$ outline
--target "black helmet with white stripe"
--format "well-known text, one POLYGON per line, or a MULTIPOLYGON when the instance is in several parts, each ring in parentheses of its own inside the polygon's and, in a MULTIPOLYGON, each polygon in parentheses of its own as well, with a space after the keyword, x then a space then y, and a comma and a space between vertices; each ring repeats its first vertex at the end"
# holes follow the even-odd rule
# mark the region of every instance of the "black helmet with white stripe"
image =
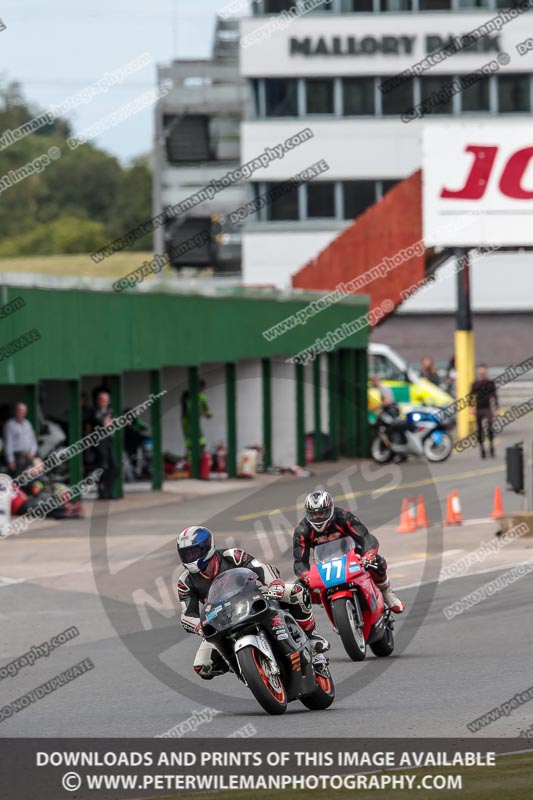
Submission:
POLYGON ((307 495, 304 506, 305 508, 305 517, 310 524, 317 532, 321 532, 325 529, 332 517, 334 512, 334 505, 332 495, 325 491, 313 491, 307 495))

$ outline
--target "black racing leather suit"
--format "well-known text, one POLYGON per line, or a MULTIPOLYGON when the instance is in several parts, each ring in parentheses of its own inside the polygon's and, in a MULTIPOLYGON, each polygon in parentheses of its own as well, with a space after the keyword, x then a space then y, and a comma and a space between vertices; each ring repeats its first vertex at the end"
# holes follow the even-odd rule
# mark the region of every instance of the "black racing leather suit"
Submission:
MULTIPOLYGON (((178 597, 181 604, 181 623, 187 632, 201 635, 200 620, 200 605, 205 602, 213 579, 222 572, 239 567, 247 568, 256 573, 258 579, 262 584, 267 585, 279 579, 281 574, 276 567, 261 562, 241 549, 215 550, 216 567, 213 576, 209 577, 202 573, 192 573, 185 569, 177 583, 178 597)), ((286 583, 281 587, 282 593, 277 598, 282 608, 286 608, 307 635, 311 635, 315 628, 315 620, 312 610, 309 593, 300 583, 286 583)), ((215 647, 203 640, 194 660, 193 668, 200 677, 208 679, 227 670, 227 666, 215 647)))
POLYGON ((294 529, 293 540, 294 573, 299 576, 310 569, 311 550, 318 545, 345 536, 350 536, 354 541, 359 555, 373 555, 377 567, 369 570, 378 584, 386 579, 387 564, 385 559, 377 554, 379 547, 379 541, 355 515, 348 510, 335 507, 333 515, 328 524, 322 532, 317 532, 305 517, 294 529))
POLYGON ((218 568, 212 577, 208 577, 201 572, 192 573, 185 569, 177 583, 178 595, 181 605, 181 622, 186 632, 197 633, 200 620, 200 604, 204 604, 213 579, 218 575, 228 570, 238 567, 246 568, 256 573, 261 583, 267 585, 280 577, 280 572, 276 567, 262 563, 241 549, 231 549, 227 550, 216 550, 213 557, 218 563, 218 568))

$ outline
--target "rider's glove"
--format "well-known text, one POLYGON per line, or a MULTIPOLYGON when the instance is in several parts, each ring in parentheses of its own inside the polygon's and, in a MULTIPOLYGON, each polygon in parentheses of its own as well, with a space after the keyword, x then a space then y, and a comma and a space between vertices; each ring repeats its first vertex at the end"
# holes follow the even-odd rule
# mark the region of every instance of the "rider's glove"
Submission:
POLYGON ((311 586, 310 585, 310 571, 308 570, 303 572, 299 575, 299 580, 307 587, 311 586))
POLYGON ((282 579, 277 579, 269 584, 267 588, 266 595, 272 599, 281 600, 285 592, 285 583, 282 579))
POLYGON ((363 568, 367 570, 371 569, 375 570, 379 568, 379 564, 378 557, 375 551, 369 551, 363 555, 362 560, 362 564, 363 568))

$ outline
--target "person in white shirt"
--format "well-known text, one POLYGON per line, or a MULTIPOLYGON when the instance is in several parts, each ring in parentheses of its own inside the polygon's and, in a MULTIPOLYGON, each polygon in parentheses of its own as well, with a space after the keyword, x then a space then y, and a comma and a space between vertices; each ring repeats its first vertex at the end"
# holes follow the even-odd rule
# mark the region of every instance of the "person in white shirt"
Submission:
POLYGON ((21 402, 17 402, 14 408, 14 416, 7 421, 3 430, 3 443, 5 456, 8 467, 12 476, 15 477, 25 470, 32 463, 37 450, 37 439, 32 425, 27 418, 27 406, 21 402))

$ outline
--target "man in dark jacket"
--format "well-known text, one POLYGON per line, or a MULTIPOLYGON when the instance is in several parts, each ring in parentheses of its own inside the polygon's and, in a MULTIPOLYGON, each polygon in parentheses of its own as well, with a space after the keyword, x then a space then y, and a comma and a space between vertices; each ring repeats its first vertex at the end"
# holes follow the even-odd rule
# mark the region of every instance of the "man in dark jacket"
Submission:
POLYGON ((351 511, 335 507, 331 496, 328 492, 313 491, 305 499, 305 516, 294 530, 293 541, 294 571, 304 583, 308 584, 311 551, 315 546, 345 536, 350 536, 356 545, 356 551, 363 557, 363 565, 369 572, 382 593, 386 605, 395 613, 403 612, 405 605, 391 589, 387 574, 387 562, 378 552, 380 542, 351 511))
POLYGON ((475 405, 472 410, 476 417, 478 440, 482 458, 486 458, 486 453, 484 447, 484 424, 486 423, 491 458, 495 456, 493 441, 494 436, 493 431, 493 422, 494 412, 498 407, 498 401, 495 382, 488 378, 487 366, 481 363, 478 368, 477 380, 473 382, 470 393, 471 397, 471 404, 475 405))
MULTIPOLYGON (((117 467, 113 449, 113 434, 100 439, 102 440, 94 447, 96 466, 103 470, 98 483, 98 493, 99 499, 112 499, 112 493, 113 485, 117 472, 117 467)), ((93 430, 99 427, 104 429, 112 424, 113 420, 113 411, 110 405, 110 394, 106 391, 101 391, 97 394, 96 401, 96 406, 93 412, 91 420, 91 426, 93 430)))

